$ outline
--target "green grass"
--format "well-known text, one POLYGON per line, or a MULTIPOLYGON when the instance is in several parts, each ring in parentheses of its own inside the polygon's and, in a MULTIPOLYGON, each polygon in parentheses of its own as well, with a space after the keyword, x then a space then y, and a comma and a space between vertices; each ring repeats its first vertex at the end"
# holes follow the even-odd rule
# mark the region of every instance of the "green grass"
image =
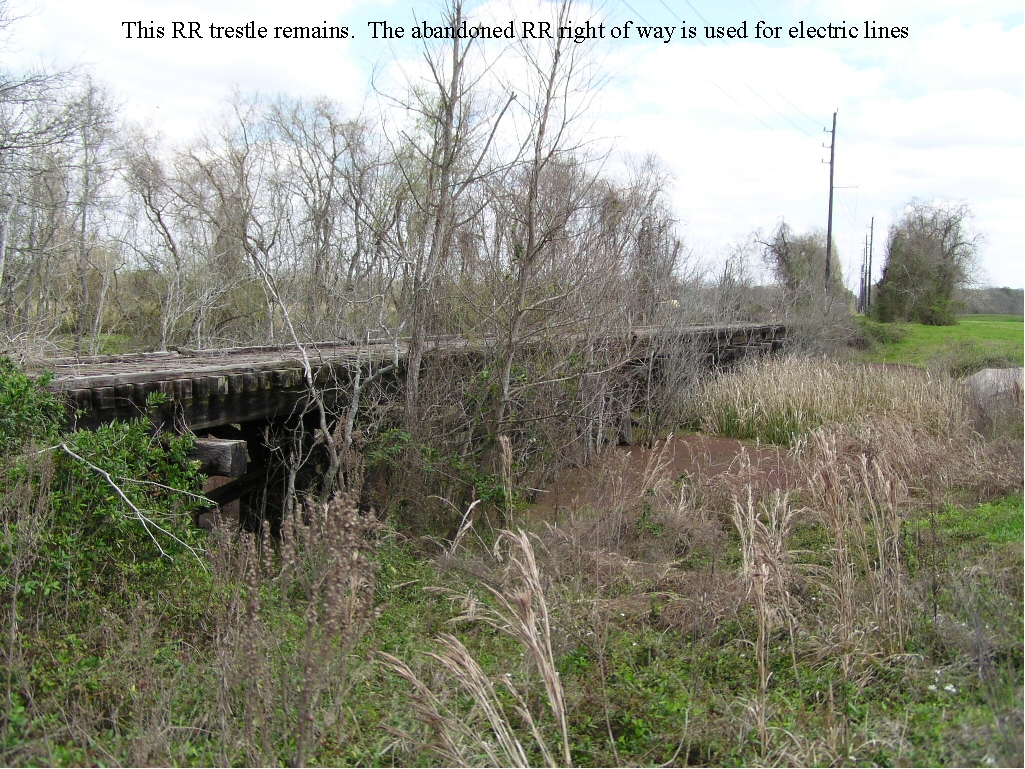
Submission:
POLYGON ((1003 498, 989 503, 983 504, 970 511, 964 511, 949 507, 938 517, 937 524, 954 539, 964 542, 979 541, 997 545, 1014 542, 1023 542, 1023 497, 1019 495, 1003 498))
POLYGON ((859 318, 860 327, 868 338, 872 340, 872 348, 855 356, 856 362, 902 364, 948 371, 956 375, 967 375, 984 367, 1023 366, 1023 321, 1021 317, 1009 315, 972 315, 961 317, 956 326, 928 326, 917 324, 880 324, 865 318, 859 318))
POLYGON ((1008 314, 967 314, 958 317, 960 322, 1008 322, 1021 324, 1025 321, 1024 316, 1008 314))

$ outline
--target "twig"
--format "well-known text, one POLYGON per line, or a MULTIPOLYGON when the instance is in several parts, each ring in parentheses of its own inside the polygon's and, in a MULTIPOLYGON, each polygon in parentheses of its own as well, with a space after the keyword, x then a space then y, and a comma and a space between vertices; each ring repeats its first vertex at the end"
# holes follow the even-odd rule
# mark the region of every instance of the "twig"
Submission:
POLYGON ((73 451, 63 442, 59 444, 61 449, 71 457, 82 463, 103 477, 122 499, 142 525, 144 529, 156 546, 162 556, 173 562, 173 558, 164 550, 150 529, 150 526, 165 534, 188 550, 196 559, 205 572, 206 567, 199 555, 194 549, 172 533, 163 528, 145 515, 128 497, 113 479, 108 472, 90 462, 73 451))
POLYGON ((198 494, 156 482, 123 477, 118 478, 123 482, 127 482, 142 485, 148 485, 157 487, 165 490, 182 494, 196 499, 209 506, 214 506, 217 504, 208 497, 202 494, 198 494))

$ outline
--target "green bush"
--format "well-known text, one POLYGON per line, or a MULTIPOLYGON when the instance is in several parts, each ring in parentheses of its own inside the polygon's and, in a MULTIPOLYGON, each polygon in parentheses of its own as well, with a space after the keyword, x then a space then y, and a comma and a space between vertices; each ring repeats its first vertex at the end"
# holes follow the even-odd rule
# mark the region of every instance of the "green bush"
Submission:
POLYGON ((8 358, 0 356, 0 458, 17 452, 28 441, 52 441, 59 431, 60 420, 63 415, 63 408, 57 398, 43 388, 47 380, 34 381, 20 372, 8 358))
POLYGON ((193 444, 192 436, 152 435, 152 425, 144 419, 106 425, 94 431, 61 432, 64 409, 56 397, 42 388, 46 380, 32 381, 6 360, 0 360, 0 460, 8 469, 0 479, 4 536, 0 539, 0 591, 13 587, 7 566, 17 562, 28 532, 32 532, 31 574, 19 571, 20 593, 37 583, 49 590, 65 590, 67 599, 105 593, 129 584, 158 585, 167 575, 166 566, 190 557, 194 562, 199 535, 192 522, 193 511, 206 504, 199 495, 204 477, 186 456, 193 444))
POLYGON ((870 320, 867 318, 862 318, 860 322, 860 328, 869 338, 875 342, 885 345, 898 343, 907 337, 908 333, 906 328, 901 324, 882 323, 870 320))

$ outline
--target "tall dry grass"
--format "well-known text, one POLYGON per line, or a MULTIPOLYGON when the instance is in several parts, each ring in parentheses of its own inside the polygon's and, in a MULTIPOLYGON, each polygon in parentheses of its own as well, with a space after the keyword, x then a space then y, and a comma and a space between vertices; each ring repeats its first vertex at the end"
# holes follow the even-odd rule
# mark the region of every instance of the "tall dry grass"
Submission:
MULTIPOLYGON (((719 376, 706 390, 706 427, 730 434, 784 442, 792 447, 780 463, 785 472, 768 473, 740 459, 729 473, 671 481, 657 451, 643 471, 627 472, 623 459, 610 458, 598 475, 600 492, 591 507, 573 510, 544 536, 550 571, 579 595, 591 594, 593 608, 623 622, 645 622, 647 607, 658 607, 656 624, 708 654, 706 644, 721 643, 721 628, 746 625, 756 664, 739 719, 688 722, 687 735, 732 731, 740 743, 753 734, 759 752, 748 760, 780 764, 839 763, 866 759, 881 745, 892 756, 915 748, 901 729, 868 718, 853 722, 849 714, 882 688, 881 681, 902 671, 905 683, 892 688, 895 696, 914 701, 913 683, 931 675, 952 646, 962 645, 995 693, 993 711, 1007 712, 992 748, 1019 734, 1020 689, 1004 691, 1006 675, 993 672, 994 649, 1007 650, 981 618, 970 633, 943 608, 944 591, 962 579, 977 584, 976 574, 930 573, 911 535, 931 507, 971 506, 1022 489, 1022 443, 994 440, 973 430, 964 389, 953 380, 910 369, 869 368, 805 358, 748 363, 719 376), (713 536, 711 557, 693 561, 668 546, 669 534, 678 545, 711 523, 731 520, 739 536, 739 566, 728 537, 713 536), (819 687, 804 714, 816 726, 789 731, 786 696, 806 696, 808 686, 819 687), (942 611, 935 617, 937 583, 942 611), (796 549, 813 542, 814 552, 796 549)), ((985 599, 1001 606, 977 611, 980 617, 1002 614, 1021 601, 1003 583, 985 599)), ((714 698, 715 681, 703 681, 694 688, 714 698)), ((561 617, 572 613, 572 607, 556 605, 561 617)), ((994 755, 1015 755, 1014 750, 1001 748, 994 755)))
POLYGON ((543 689, 543 699, 559 733, 558 744, 545 734, 541 715, 531 708, 530 682, 517 684, 510 675, 490 678, 461 641, 447 633, 436 638, 437 650, 428 655, 442 666, 452 684, 469 696, 475 707, 467 714, 445 696, 444 690, 427 686, 406 662, 383 652, 381 657, 391 670, 410 684, 413 714, 432 734, 427 746, 449 765, 529 766, 531 756, 517 726, 521 724, 531 738, 529 743, 547 766, 572 766, 568 717, 560 674, 557 669, 552 641, 552 628, 544 578, 538 564, 531 539, 524 531, 501 531, 494 550, 496 561, 507 564, 501 588, 487 586, 494 603, 469 600, 467 611, 456 621, 484 623, 517 642, 543 689), (511 695, 514 705, 504 704, 499 694, 499 688, 511 695))
POLYGON ((734 500, 733 523, 739 534, 742 563, 741 573, 754 607, 757 620, 756 655, 758 670, 758 695, 747 707, 753 716, 761 747, 761 759, 765 761, 769 748, 768 716, 769 656, 769 639, 774 627, 785 623, 788 630, 795 679, 800 686, 795 635, 796 626, 791 589, 795 577, 794 556, 788 544, 798 513, 785 494, 777 493, 770 498, 756 502, 750 486, 746 500, 734 500))
POLYGON ((932 435, 951 435, 964 432, 969 424, 969 408, 964 387, 947 377, 905 368, 859 365, 808 357, 752 359, 721 373, 708 384, 700 396, 703 430, 723 435, 789 446, 816 428, 828 424, 855 424, 870 419, 896 418, 914 424, 932 435))
POLYGON ((268 535, 261 540, 248 533, 231 533, 224 527, 215 528, 210 549, 212 584, 209 618, 212 636, 212 667, 217 684, 215 703, 205 703, 201 721, 219 729, 222 764, 269 765, 282 762, 302 767, 326 740, 345 741, 346 703, 352 684, 350 673, 353 650, 373 621, 377 564, 373 559, 378 521, 359 514, 352 498, 338 494, 328 502, 296 506, 283 520, 277 554, 268 535), (297 632, 284 632, 280 625, 299 616, 303 619, 297 632), (280 606, 267 600, 276 596, 280 606))
MULTIPOLYGON (((0 627, 4 639, 0 646, 0 663, 3 669, 4 713, 8 714, 0 731, 0 740, 6 741, 8 722, 18 692, 27 690, 31 665, 25 658, 22 627, 39 621, 37 617, 23 615, 24 609, 19 610, 19 598, 25 589, 24 580, 31 573, 50 519, 49 490, 53 477, 52 454, 46 453, 26 456, 26 471, 15 477, 9 488, 0 487, 0 553, 7 557, 0 557, 0 627)), ((0 474, 11 472, 5 463, 0 460, 0 474)))
POLYGON ((843 444, 828 429, 812 433, 804 461, 810 507, 829 536, 831 569, 820 578, 820 592, 831 599, 834 610, 821 630, 822 654, 838 661, 848 680, 856 661, 904 653, 908 634, 908 582, 903 546, 903 528, 908 512, 909 491, 885 454, 843 453, 843 444))

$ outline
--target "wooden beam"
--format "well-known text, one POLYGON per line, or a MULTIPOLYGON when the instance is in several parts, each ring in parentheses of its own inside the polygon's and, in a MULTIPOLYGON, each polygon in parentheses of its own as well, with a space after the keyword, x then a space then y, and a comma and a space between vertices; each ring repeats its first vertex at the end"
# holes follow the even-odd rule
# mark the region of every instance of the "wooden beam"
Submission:
POLYGON ((245 440, 234 440, 210 438, 196 439, 195 447, 189 452, 189 459, 199 461, 201 465, 200 470, 208 475, 216 475, 237 478, 245 474, 247 470, 248 460, 245 440))
POLYGON ((265 467, 248 473, 212 490, 206 491, 204 495, 219 506, 223 506, 238 499, 244 494, 257 488, 266 483, 267 477, 267 471, 265 467))

